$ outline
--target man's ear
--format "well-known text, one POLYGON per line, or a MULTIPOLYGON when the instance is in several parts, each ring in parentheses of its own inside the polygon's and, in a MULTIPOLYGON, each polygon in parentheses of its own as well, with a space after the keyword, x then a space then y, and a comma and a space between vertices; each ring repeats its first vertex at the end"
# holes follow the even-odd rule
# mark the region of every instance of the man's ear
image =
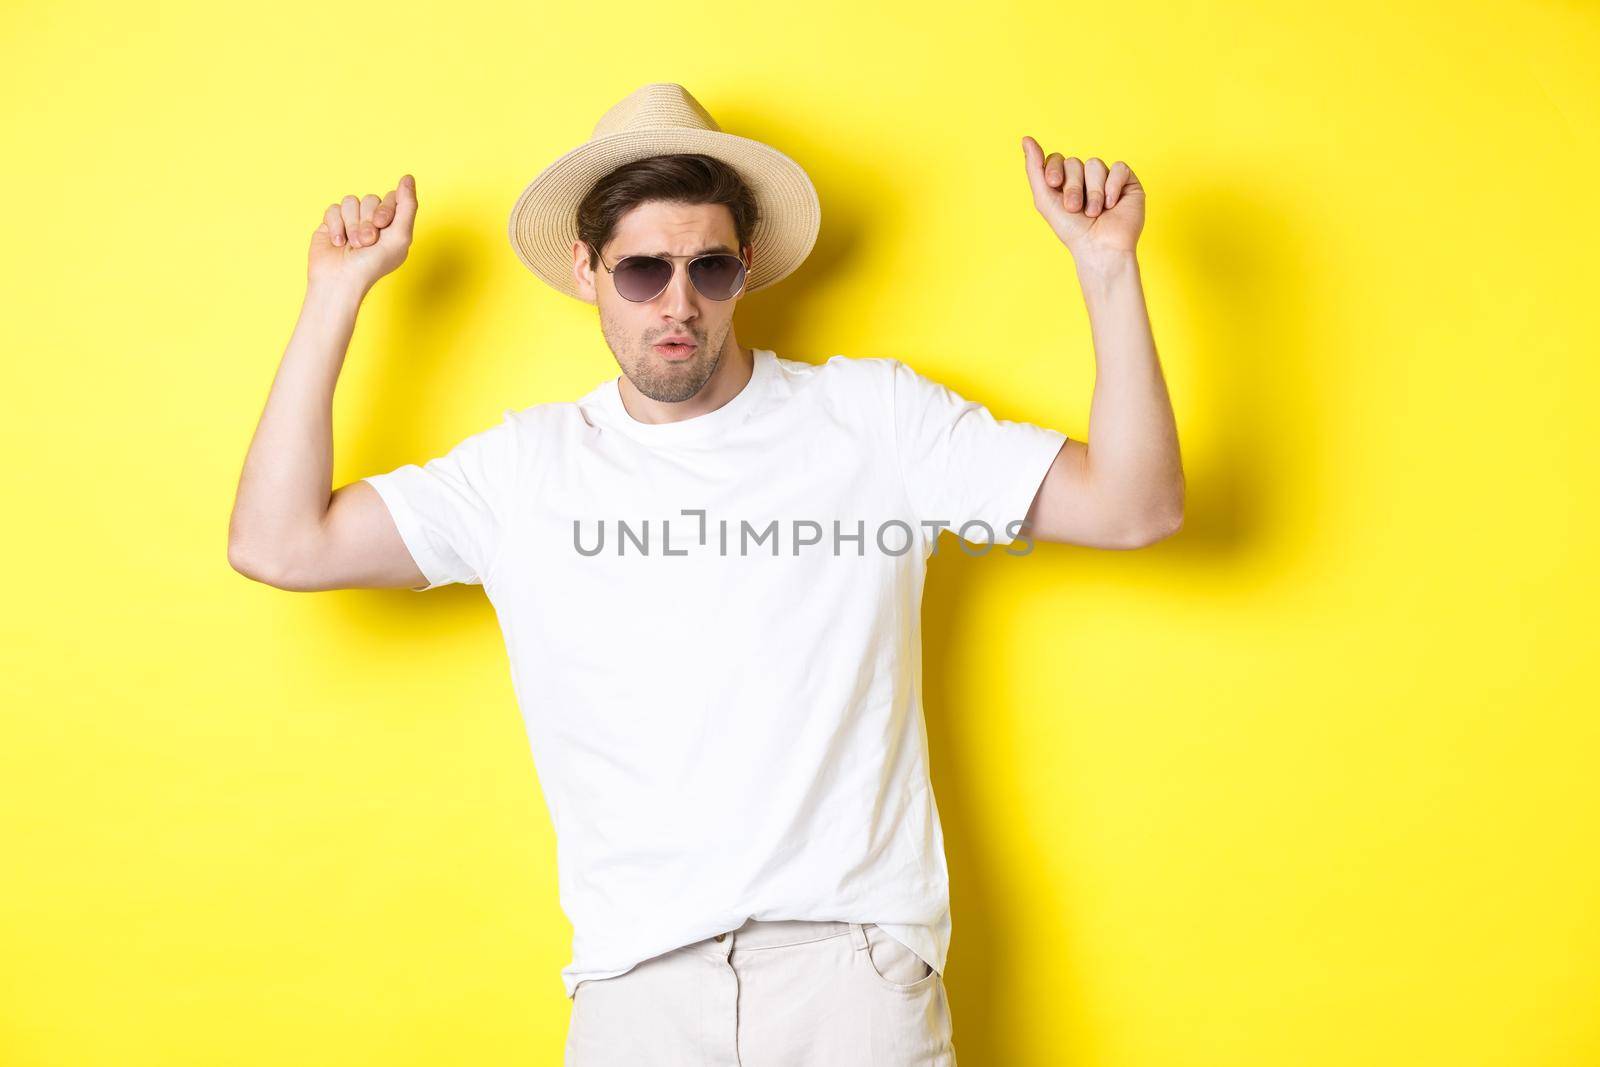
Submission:
POLYGON ((582 299, 591 304, 597 304, 595 271, 590 265, 589 245, 580 240, 575 240, 573 246, 573 276, 578 294, 582 299))

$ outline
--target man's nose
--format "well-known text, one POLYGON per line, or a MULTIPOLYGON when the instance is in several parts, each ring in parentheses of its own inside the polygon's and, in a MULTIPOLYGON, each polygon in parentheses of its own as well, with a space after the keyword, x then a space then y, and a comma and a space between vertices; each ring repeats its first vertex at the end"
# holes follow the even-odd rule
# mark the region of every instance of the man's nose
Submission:
POLYGON ((697 309, 695 303, 696 294, 689 279, 686 264, 681 264, 676 267, 667 287, 660 296, 661 310, 664 315, 680 321, 693 317, 697 309))

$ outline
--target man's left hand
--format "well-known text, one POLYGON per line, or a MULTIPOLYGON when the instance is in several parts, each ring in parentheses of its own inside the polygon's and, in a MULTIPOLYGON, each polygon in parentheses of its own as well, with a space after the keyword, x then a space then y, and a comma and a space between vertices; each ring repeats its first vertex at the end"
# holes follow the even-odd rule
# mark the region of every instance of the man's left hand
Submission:
POLYGON ((1115 161, 1109 169, 1099 157, 1090 157, 1087 162, 1052 151, 1047 157, 1035 139, 1024 136, 1023 145, 1028 175, 1036 207, 1078 262, 1098 256, 1133 252, 1143 225, 1145 200, 1144 188, 1125 162, 1115 161))

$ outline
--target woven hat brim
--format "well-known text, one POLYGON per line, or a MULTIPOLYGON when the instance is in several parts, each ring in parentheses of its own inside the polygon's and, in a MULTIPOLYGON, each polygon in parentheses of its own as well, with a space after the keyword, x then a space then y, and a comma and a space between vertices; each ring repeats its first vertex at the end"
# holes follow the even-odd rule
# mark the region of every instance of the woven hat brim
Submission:
POLYGON ((598 180, 620 165, 656 155, 699 151, 730 163, 750 187, 757 202, 759 217, 750 237, 755 256, 743 292, 754 292, 776 283, 798 268, 813 248, 820 228, 820 202, 815 187, 804 169, 787 155, 761 142, 718 130, 665 128, 627 131, 585 142, 552 163, 525 187, 511 211, 507 233, 517 257, 545 283, 573 298, 581 299, 572 276, 572 244, 577 238, 576 208, 598 180))

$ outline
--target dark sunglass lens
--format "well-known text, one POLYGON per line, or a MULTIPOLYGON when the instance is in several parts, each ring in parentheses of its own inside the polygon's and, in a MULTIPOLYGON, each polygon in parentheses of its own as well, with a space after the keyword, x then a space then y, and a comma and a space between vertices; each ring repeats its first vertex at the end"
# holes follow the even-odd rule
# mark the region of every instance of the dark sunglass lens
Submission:
POLYGON ((631 301, 642 301, 650 299, 666 287, 673 269, 670 261, 644 256, 630 256, 622 259, 614 270, 614 284, 620 296, 631 301))
POLYGON ((724 300, 730 298, 738 292, 742 284, 745 270, 743 261, 738 257, 727 253, 700 257, 690 262, 690 277, 696 288, 709 299, 724 300))

